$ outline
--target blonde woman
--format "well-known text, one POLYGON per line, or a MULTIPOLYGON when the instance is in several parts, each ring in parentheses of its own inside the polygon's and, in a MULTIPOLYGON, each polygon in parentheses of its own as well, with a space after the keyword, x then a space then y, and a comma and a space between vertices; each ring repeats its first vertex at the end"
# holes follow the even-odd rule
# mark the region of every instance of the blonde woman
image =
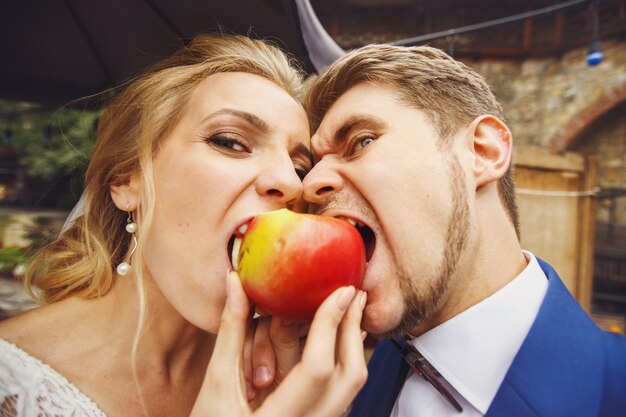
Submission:
POLYGON ((249 319, 250 307, 235 273, 230 271, 229 244, 236 229, 256 214, 285 207, 298 208, 302 190, 301 179, 311 167, 308 119, 300 103, 301 75, 276 47, 244 37, 203 36, 146 72, 111 102, 99 123, 96 144, 86 176, 84 209, 72 226, 34 258, 27 274, 27 286, 44 301, 44 306, 0 324, 0 416, 167 416, 210 415, 323 416, 340 415, 365 380, 360 324, 366 294, 349 287, 339 289, 324 302, 312 324, 301 356, 299 326, 276 319, 261 321, 256 327, 249 319))

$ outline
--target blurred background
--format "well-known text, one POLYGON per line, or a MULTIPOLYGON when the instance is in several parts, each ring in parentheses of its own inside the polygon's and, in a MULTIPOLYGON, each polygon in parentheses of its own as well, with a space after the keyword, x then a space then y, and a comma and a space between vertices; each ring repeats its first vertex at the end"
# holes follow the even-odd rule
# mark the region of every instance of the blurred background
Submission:
POLYGON ((0 302, 0 319, 35 306, 21 290, 20 280, 30 253, 58 235, 59 228, 82 192, 82 179, 94 140, 99 114, 120 86, 152 62, 167 55, 199 33, 221 31, 271 39, 296 58, 311 77, 341 53, 369 43, 426 44, 438 47, 484 74, 505 110, 506 120, 514 135, 516 176, 521 217, 523 246, 554 265, 575 297, 603 328, 624 334, 626 327, 626 0, 438 0, 234 0, 229 2, 145 0, 99 2, 95 0, 6 1, 0 19, 0 302))

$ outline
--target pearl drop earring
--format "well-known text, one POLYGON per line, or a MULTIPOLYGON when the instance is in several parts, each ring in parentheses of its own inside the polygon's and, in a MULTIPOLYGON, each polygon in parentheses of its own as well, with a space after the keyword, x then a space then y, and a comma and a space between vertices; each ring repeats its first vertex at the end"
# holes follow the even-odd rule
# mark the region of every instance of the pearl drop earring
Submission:
POLYGON ((134 246, 128 258, 128 262, 125 261, 119 264, 116 269, 117 274, 121 276, 125 276, 129 272, 131 264, 130 263, 131 259, 137 248, 137 239, 135 233, 137 230, 137 224, 133 220, 132 216, 132 212, 128 211, 127 223, 125 227, 125 230, 132 235, 133 242, 134 246))

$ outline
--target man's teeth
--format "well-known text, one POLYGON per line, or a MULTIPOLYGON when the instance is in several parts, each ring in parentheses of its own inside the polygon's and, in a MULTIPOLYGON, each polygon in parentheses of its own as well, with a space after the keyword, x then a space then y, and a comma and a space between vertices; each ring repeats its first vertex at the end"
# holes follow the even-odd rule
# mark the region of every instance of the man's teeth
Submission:
POLYGON ((248 228, 248 224, 246 223, 245 223, 241 225, 237 230, 241 235, 245 234, 248 228))
POLYGON ((337 216, 336 218, 346 221, 352 225, 355 226, 359 225, 357 224, 359 223, 355 220, 354 219, 343 216, 337 216))
MULTIPOLYGON (((240 237, 235 237, 231 254, 231 260, 233 268, 234 271, 238 271, 238 261, 239 261, 238 257, 241 244, 242 240, 240 237)), ((247 229, 247 224, 246 227, 247 229)))

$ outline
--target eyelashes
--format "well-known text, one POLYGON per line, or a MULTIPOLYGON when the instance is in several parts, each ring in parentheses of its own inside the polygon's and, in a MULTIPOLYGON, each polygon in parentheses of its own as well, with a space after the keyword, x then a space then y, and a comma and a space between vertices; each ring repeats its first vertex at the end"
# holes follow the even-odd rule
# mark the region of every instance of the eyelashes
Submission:
MULTIPOLYGON (((228 154, 231 154, 237 156, 243 156, 246 154, 251 154, 253 150, 247 143, 229 134, 219 133, 210 136, 204 140, 206 143, 228 154)), ((308 164, 300 161, 298 157, 293 160, 295 172, 301 181, 307 175, 311 168, 308 164)))
POLYGON ((356 148, 362 149, 368 146, 375 141, 375 138, 373 137, 368 136, 358 139, 357 139, 355 147, 356 148))
POLYGON ((377 137, 371 134, 365 134, 367 135, 362 135, 355 138, 350 144, 347 150, 347 156, 351 156, 361 151, 365 148, 369 146, 376 141, 377 137))
POLYGON ((236 153, 251 153, 250 147, 242 141, 229 135, 222 133, 209 136, 205 141, 209 144, 226 151, 236 153))

